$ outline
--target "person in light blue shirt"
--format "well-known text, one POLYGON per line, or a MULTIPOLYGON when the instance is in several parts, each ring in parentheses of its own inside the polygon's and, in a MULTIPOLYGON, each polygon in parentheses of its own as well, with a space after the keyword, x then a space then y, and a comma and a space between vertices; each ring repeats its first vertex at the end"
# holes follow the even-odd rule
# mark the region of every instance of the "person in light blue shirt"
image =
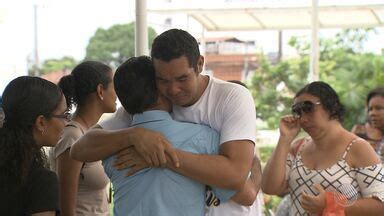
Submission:
MULTIPOLYGON (((114 78, 115 89, 118 97, 126 111, 133 115, 131 127, 141 127, 162 133, 175 147, 189 152, 201 154, 219 154, 219 134, 214 130, 206 126, 190 123, 173 121, 169 113, 172 107, 171 103, 164 97, 157 92, 155 80, 155 74, 152 62, 149 57, 140 56, 131 58, 121 65, 116 71, 114 78)), ((127 215, 142 216, 151 215, 178 216, 182 215, 189 216, 193 216, 204 215, 204 207, 205 185, 189 178, 176 173, 169 169, 155 168, 147 168, 143 169, 131 176, 127 178, 127 172, 130 168, 122 170, 118 170, 113 166, 117 155, 113 155, 103 160, 103 164, 105 171, 113 183, 114 191, 114 216, 127 215)), ((235 191, 222 189, 214 189, 216 195, 220 197, 220 200, 225 201, 234 195, 235 191)))

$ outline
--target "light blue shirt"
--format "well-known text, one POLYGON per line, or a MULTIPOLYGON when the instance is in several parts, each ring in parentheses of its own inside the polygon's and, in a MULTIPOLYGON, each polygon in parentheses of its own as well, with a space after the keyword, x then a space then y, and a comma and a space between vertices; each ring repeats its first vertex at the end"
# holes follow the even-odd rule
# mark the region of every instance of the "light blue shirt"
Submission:
MULTIPOLYGON (((204 216, 204 207, 205 185, 191 179, 178 174, 168 169, 158 168, 149 168, 141 170, 130 177, 126 177, 129 168, 119 171, 113 167, 114 155, 102 161, 105 171, 111 180, 114 187, 114 215, 119 216, 125 215, 140 216, 151 216, 155 215, 164 216, 204 216)), ((141 127, 162 133, 173 145, 176 148, 193 153, 204 154, 218 154, 219 148, 219 134, 214 130, 206 126, 190 123, 178 122, 173 120, 168 112, 156 110, 157 111, 149 111, 139 114, 133 116, 132 127, 141 127)), ((215 192, 222 202, 224 202, 234 195, 235 191, 222 189, 216 189, 215 192)))

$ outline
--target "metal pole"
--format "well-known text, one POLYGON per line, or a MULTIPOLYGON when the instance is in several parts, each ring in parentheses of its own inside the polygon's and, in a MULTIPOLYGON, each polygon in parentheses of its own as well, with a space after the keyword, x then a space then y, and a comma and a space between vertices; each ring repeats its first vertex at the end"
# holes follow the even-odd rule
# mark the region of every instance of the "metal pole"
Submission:
POLYGON ((148 42, 147 13, 146 0, 136 0, 136 12, 135 33, 135 56, 146 55, 148 55, 148 42))
POLYGON ((283 37, 282 30, 279 30, 278 33, 278 57, 277 62, 281 62, 283 53, 283 47, 282 45, 283 41, 283 37))
POLYGON ((34 57, 33 74, 34 76, 38 76, 39 74, 38 67, 39 69, 39 62, 38 45, 38 5, 36 4, 33 5, 34 9, 34 57))
POLYGON ((319 27, 318 14, 318 0, 312 0, 312 11, 311 34, 311 46, 310 67, 310 73, 308 78, 310 82, 313 81, 319 80, 319 50, 318 31, 319 27))
MULTIPOLYGON (((201 31, 200 47, 200 54, 205 57, 206 55, 206 43, 205 32, 205 28, 203 25, 201 31)), ((205 60, 203 67, 203 73, 207 72, 206 71, 205 69, 206 67, 206 57, 205 60)))

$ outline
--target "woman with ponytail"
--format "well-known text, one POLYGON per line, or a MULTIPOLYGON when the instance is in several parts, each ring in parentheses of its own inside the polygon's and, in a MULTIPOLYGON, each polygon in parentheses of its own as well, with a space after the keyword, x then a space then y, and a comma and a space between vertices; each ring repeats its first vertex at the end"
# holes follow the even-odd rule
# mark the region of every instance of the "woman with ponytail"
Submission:
POLYGON ((41 78, 35 77, 22 76, 11 81, 4 90, 2 105, 5 117, 3 125, 0 130, 0 215, 55 215, 58 209, 58 187, 56 174, 50 171, 47 167, 45 156, 42 150, 42 146, 54 146, 58 141, 62 133, 66 122, 69 118, 65 99, 60 89, 54 84, 41 78))
POLYGON ((82 215, 108 215, 109 212, 106 187, 109 181, 102 166, 101 161, 85 163, 70 158, 69 153, 72 144, 86 132, 91 127, 96 124, 103 113, 113 113, 116 109, 116 96, 113 84, 113 73, 110 67, 102 63, 94 61, 85 61, 76 66, 70 75, 63 77, 58 84, 61 88, 66 98, 68 107, 75 110, 70 123, 66 125, 63 135, 54 150, 54 155, 56 159, 56 171, 59 178, 60 202, 61 212, 63 216, 82 215))

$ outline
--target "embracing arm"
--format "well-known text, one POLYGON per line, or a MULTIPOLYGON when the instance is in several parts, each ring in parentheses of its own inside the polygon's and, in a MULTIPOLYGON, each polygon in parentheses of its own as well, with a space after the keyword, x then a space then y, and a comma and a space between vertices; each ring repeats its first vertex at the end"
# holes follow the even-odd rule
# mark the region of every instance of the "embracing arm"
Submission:
MULTIPOLYGON (((252 159, 253 155, 253 143, 249 141, 234 141, 232 142, 224 143, 220 151, 222 155, 215 155, 197 154, 186 152, 181 150, 177 150, 178 157, 180 158, 180 166, 177 168, 171 164, 167 164, 169 168, 181 174, 208 185, 216 187, 232 189, 240 191, 231 198, 240 205, 252 205, 255 199, 260 186, 261 176, 261 168, 260 161, 255 157, 251 171, 251 177, 245 182, 249 172, 247 166, 252 159), (238 147, 236 150, 231 147, 238 147), (242 148, 242 152, 238 150, 242 148)), ((121 151, 117 156, 118 158, 115 162, 114 166, 118 169, 123 169, 127 167, 131 168, 127 175, 129 176, 138 171, 149 166, 143 158, 137 152, 134 148, 128 148, 121 151)))
POLYGON ((254 144, 251 141, 241 140, 231 141, 224 143, 220 146, 220 155, 213 155, 195 154, 184 151, 177 150, 177 154, 181 165, 177 168, 171 164, 168 164, 171 169, 180 174, 188 177, 208 185, 224 188, 238 190, 242 189, 251 168, 253 155, 254 144))
POLYGON ((77 141, 75 143, 72 147, 70 153, 71 157, 77 160, 88 162, 101 160, 121 150, 130 146, 134 146, 140 155, 144 155, 144 158, 149 165, 160 166, 158 165, 167 163, 165 154, 169 155, 177 167, 178 163, 178 159, 172 145, 164 138, 162 134, 141 128, 129 128, 111 131, 104 130, 99 127, 89 131, 77 141), (142 137, 146 137, 145 143, 142 137))
POLYGON ((256 198, 261 186, 261 176, 262 171, 260 161, 259 159, 256 155, 253 159, 253 163, 252 165, 250 178, 248 178, 242 189, 235 194, 231 199, 232 200, 240 205, 249 206, 253 204, 256 198))
POLYGON ((124 148, 129 146, 130 133, 128 131, 132 129, 127 129, 112 131, 103 130, 98 124, 96 127, 90 130, 73 144, 70 151, 70 156, 75 159, 81 161, 87 162, 91 162, 101 160, 111 155, 124 148))

